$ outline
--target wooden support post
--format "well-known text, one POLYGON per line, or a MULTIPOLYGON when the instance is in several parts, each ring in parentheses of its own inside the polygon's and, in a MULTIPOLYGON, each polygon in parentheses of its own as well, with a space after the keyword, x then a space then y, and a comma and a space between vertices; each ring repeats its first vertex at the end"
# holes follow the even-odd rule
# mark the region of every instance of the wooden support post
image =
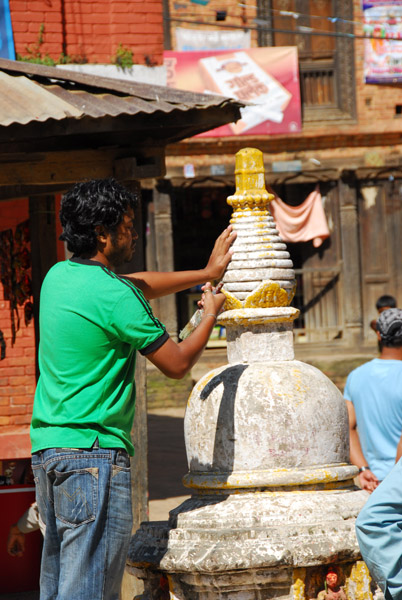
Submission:
MULTIPOLYGON (((136 532, 142 522, 148 520, 148 452, 147 419, 146 378, 146 358, 138 353, 137 360, 135 377, 136 387, 136 406, 134 423, 132 431, 132 438, 135 448, 135 454, 131 461, 132 498, 133 518, 133 525, 132 534, 136 532)), ((127 571, 125 571, 121 589, 120 600, 133 600, 134 596, 142 593, 144 588, 143 582, 132 575, 127 571)))
POLYGON ((55 200, 53 195, 42 195, 29 198, 29 210, 32 264, 32 283, 34 314, 35 341, 36 353, 36 375, 38 379, 39 374, 37 356, 39 341, 39 307, 40 291, 43 280, 47 272, 57 261, 56 232, 55 200))
MULTIPOLYGON (((155 188, 153 191, 153 215, 150 221, 152 253, 147 253, 147 258, 152 260, 154 264, 148 264, 149 270, 164 271, 174 271, 173 236, 171 210, 171 199, 168 193, 160 192, 155 188)), ((170 295, 156 300, 152 303, 156 315, 165 325, 169 334, 173 339, 177 339, 177 327, 178 329, 176 306, 176 300, 174 295, 170 295)))
POLYGON ((339 181, 340 214, 343 274, 343 294, 345 325, 345 340, 348 346, 358 348, 363 341, 362 301, 361 265, 357 197, 357 183, 353 172, 345 171, 339 181))
MULTIPOLYGON (((137 530, 142 522, 148 519, 148 454, 147 421, 146 378, 146 359, 137 352, 137 361, 135 377, 136 387, 136 402, 135 417, 131 437, 136 451, 131 463, 133 522, 133 533, 137 530)), ((136 251, 131 262, 127 264, 121 269, 119 273, 129 273, 145 270, 145 261, 143 211, 141 200, 135 210, 135 220, 134 225, 139 237, 136 246, 136 251)), ((143 583, 125 571, 121 591, 121 600, 132 600, 135 595, 140 594, 143 590, 143 583)), ((140 193, 140 186, 136 181, 123 183, 128 188, 140 193)))

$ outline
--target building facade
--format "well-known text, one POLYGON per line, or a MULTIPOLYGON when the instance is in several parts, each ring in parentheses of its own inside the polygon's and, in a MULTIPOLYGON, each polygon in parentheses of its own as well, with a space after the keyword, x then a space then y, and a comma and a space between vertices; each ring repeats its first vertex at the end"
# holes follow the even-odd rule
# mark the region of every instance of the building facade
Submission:
MULTIPOLYGON (((166 176, 145 181, 143 194, 147 207, 147 268, 180 269, 204 266, 216 235, 227 225, 231 213, 225 199, 234 191, 234 155, 241 147, 254 146, 263 151, 268 184, 291 207, 300 204, 318 183, 331 235, 318 249, 310 242, 289 244, 298 279, 298 291, 294 302, 301 310, 301 316, 296 324, 296 343, 324 344, 357 349, 376 344, 368 323, 375 315, 375 300, 383 293, 394 294, 400 302, 402 294, 401 250, 400 246, 402 171, 402 107, 398 85, 365 85, 363 75, 363 39, 332 36, 308 36, 295 29, 295 23, 333 33, 360 35, 362 18, 361 3, 346 0, 324 3, 317 0, 305 6, 297 0, 260 0, 255 4, 234 4, 224 0, 205 3, 150 0, 146 3, 109 1, 78 3, 67 0, 57 2, 9 0, 16 52, 23 56, 37 54, 57 60, 63 55, 74 61, 111 62, 119 48, 128 49, 135 63, 162 65, 164 49, 175 49, 177 27, 211 30, 222 26, 250 31, 251 46, 294 45, 298 46, 302 103, 302 132, 271 136, 235 136, 224 138, 190 138, 167 147, 166 176), (300 170, 274 170, 274 163, 291 164, 297 161, 300 170), (334 24, 328 19, 335 15, 343 20, 334 24), (191 165, 191 177, 185 171, 186 165, 191 165), (204 244, 194 244, 202 236, 204 244)), ((20 312, 20 327, 12 346, 9 302, 2 295, 0 321, 7 347, 7 356, 0 364, 0 426, 11 431, 29 424, 35 380, 32 358, 34 351, 33 323, 20 312)), ((196 290, 156 305, 156 310, 174 336, 192 312, 197 294, 196 290)), ((1 231, 15 228, 28 217, 28 198, 0 202, 1 231)))
MULTIPOLYGON (((268 182, 275 193, 289 206, 299 206, 314 188, 319 186, 331 236, 317 249, 312 242, 290 243, 289 249, 297 271, 298 289, 294 304, 301 309, 301 316, 295 325, 296 343, 319 343, 358 350, 375 344, 375 337, 369 326, 370 320, 376 316, 375 302, 381 294, 393 294, 400 303, 402 294, 400 241, 402 177, 402 108, 399 84, 365 84, 364 76, 363 12, 359 1, 343 0, 302 2, 298 0, 256 0, 254 4, 210 1, 179 3, 166 0, 165 11, 168 15, 170 48, 176 50, 178 28, 226 31, 230 26, 250 32, 251 46, 298 46, 302 118, 302 132, 283 135, 246 135, 221 138, 195 138, 168 147, 167 177, 158 187, 171 198, 174 248, 182 248, 186 237, 190 248, 189 223, 195 230, 200 226, 214 233, 227 224, 228 212, 225 208, 225 197, 234 191, 234 153, 242 147, 251 146, 263 150, 268 182), (186 174, 186 165, 191 165, 193 177, 186 174)), ((186 268, 185 257, 176 256, 179 267, 186 268)))

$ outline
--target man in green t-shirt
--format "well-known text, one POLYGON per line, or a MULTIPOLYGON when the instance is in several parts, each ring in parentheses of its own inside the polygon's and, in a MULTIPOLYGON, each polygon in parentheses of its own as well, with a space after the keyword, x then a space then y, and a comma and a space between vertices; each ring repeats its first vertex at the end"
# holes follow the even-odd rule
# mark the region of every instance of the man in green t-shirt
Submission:
POLYGON ((134 372, 137 349, 168 377, 181 378, 192 368, 204 348, 225 298, 222 293, 212 295, 209 281, 221 277, 230 259, 230 246, 235 237, 229 226, 218 238, 206 267, 202 270, 164 273, 146 272, 123 277, 114 273, 118 266, 131 260, 138 237, 133 226, 136 197, 113 179, 77 183, 63 198, 60 215, 63 231, 61 238, 73 254, 71 259, 57 264, 48 272, 41 289, 39 363, 40 375, 35 396, 31 428, 32 460, 39 510, 46 527, 41 573, 41 600, 117 600, 124 568, 132 527, 130 460, 133 450, 130 433, 134 416, 135 394, 134 372), (203 303, 204 314, 200 324, 191 335, 179 344, 175 343, 153 313, 148 300, 204 283, 203 303))

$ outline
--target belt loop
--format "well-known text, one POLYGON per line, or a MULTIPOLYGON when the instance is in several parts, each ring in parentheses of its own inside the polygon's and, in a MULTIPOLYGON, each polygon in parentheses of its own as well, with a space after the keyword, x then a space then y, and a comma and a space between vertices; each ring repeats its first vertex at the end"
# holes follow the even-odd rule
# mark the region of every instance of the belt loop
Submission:
POLYGON ((129 467, 130 465, 130 457, 127 451, 123 448, 116 448, 115 451, 115 456, 114 460, 116 465, 124 467, 129 467))

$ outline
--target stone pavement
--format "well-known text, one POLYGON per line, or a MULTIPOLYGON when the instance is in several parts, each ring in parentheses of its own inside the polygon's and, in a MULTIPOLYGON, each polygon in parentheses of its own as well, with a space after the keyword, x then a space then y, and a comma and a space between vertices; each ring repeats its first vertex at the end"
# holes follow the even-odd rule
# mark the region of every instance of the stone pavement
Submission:
POLYGON ((183 485, 181 480, 188 470, 185 451, 184 439, 183 422, 185 407, 171 407, 156 409, 151 409, 148 413, 148 440, 149 516, 150 521, 167 520, 170 510, 177 506, 188 497, 188 491, 183 485))

